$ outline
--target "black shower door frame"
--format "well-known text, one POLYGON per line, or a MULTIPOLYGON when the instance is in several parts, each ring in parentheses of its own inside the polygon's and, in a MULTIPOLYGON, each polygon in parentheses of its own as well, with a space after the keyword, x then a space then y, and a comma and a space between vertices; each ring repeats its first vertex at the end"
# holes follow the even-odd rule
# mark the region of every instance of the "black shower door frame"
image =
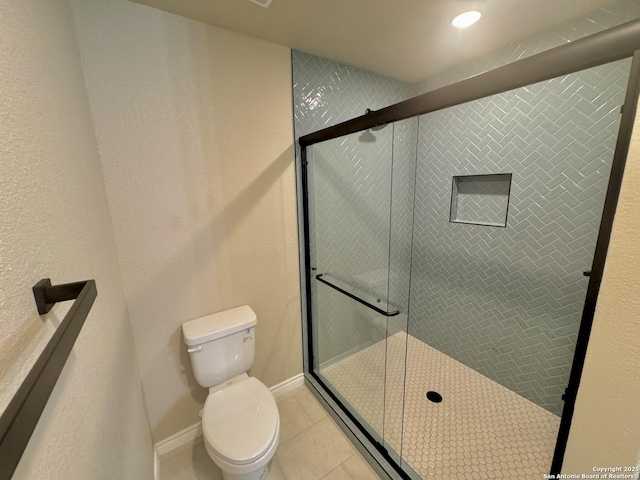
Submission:
POLYGON ((586 296, 568 385, 563 396, 564 404, 550 474, 557 476, 561 471, 591 330, 625 166, 640 93, 640 19, 624 24, 441 88, 304 136, 300 137, 303 216, 304 272, 302 279, 306 296, 306 347, 305 375, 313 379, 337 405, 402 478, 409 478, 383 447, 374 439, 313 370, 314 353, 312 335, 311 281, 313 272, 310 259, 308 166, 307 149, 311 145, 371 128, 429 113, 615 61, 633 57, 622 114, 586 296))

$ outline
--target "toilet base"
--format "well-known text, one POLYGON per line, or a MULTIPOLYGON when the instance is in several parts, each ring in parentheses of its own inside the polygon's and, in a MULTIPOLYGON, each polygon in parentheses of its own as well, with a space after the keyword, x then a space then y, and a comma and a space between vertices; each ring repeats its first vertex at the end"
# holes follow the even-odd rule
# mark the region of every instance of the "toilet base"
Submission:
POLYGON ((222 471, 224 480, 268 480, 268 466, 265 466, 256 471, 246 474, 233 474, 228 472, 222 471))
POLYGON ((275 437, 267 451, 263 453, 262 457, 250 464, 238 465, 229 463, 218 455, 209 445, 205 436, 204 440, 205 448, 210 457, 214 462, 222 471, 224 480, 267 480, 269 471, 268 467, 270 462, 274 456, 279 443, 280 431, 280 422, 278 416, 276 427, 275 437))

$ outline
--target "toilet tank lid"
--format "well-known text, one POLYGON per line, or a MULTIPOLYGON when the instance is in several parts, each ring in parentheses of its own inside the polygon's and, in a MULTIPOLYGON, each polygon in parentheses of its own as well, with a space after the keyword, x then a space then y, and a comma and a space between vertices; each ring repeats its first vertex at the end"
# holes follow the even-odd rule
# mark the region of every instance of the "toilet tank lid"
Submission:
POLYGON ((182 324, 182 331, 185 344, 191 346, 200 344, 221 338, 254 326, 257 324, 257 317, 254 311, 247 305, 242 306, 204 316, 193 320, 188 321, 182 324))

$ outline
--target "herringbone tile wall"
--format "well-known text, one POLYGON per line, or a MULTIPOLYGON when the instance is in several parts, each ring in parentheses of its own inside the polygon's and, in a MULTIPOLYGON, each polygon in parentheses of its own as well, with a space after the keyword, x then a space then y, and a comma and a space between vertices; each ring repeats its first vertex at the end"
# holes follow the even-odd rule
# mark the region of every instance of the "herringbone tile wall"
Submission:
POLYGON ((294 50, 292 54, 293 69, 294 109, 295 131, 296 139, 301 136, 364 114, 367 108, 376 110, 409 98, 414 95, 413 85, 366 71, 352 66, 343 64, 302 52, 294 50))
POLYGON ((591 265, 628 76, 630 60, 623 60, 420 117, 409 333, 419 339, 556 414, 560 414, 563 404, 561 397, 566 387, 588 281, 582 274, 591 265), (512 172, 507 228, 449 223, 449 209, 453 176, 512 172))

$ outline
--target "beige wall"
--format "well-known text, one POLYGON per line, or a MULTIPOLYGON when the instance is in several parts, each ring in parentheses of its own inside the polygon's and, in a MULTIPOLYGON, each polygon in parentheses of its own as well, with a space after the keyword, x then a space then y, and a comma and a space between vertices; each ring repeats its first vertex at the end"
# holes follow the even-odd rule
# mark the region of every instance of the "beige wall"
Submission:
POLYGON ((269 387, 302 372, 301 335, 292 116, 290 50, 123 0, 71 0, 114 227, 121 270, 141 367, 143 383, 154 439, 159 440, 199 421, 198 413, 208 392, 195 383, 179 328, 183 322, 205 314, 244 304, 252 305, 258 316, 256 361, 251 372, 269 387))
POLYGON ((43 277, 51 277, 54 284, 96 278, 99 294, 13 479, 151 479, 153 475, 153 455, 151 438, 143 400, 139 371, 125 300, 89 107, 84 86, 71 13, 66 0, 3 0, 0 4, 0 278, 0 393, 3 409, 68 308, 68 303, 57 305, 48 316, 38 317, 30 287, 43 277))
POLYGON ((628 158, 595 316, 566 453, 562 473, 593 473, 593 467, 621 467, 638 465, 640 449, 640 167, 640 114, 636 119, 630 152, 628 158))

